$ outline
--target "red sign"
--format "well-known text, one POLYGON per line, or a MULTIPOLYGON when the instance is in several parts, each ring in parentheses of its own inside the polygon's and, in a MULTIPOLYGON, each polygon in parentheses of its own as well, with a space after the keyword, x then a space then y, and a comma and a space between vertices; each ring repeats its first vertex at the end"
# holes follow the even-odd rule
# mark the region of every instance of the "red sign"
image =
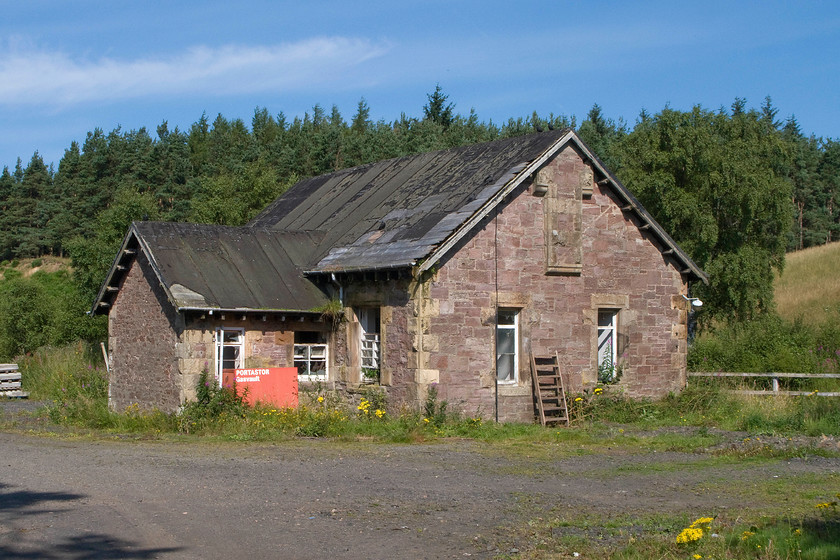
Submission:
POLYGON ((297 368, 291 367, 281 368, 258 368, 225 370, 223 374, 223 382, 225 386, 232 386, 235 379, 237 391, 240 392, 247 389, 245 400, 252 405, 259 403, 268 404, 280 407, 296 407, 298 403, 298 389, 297 368))

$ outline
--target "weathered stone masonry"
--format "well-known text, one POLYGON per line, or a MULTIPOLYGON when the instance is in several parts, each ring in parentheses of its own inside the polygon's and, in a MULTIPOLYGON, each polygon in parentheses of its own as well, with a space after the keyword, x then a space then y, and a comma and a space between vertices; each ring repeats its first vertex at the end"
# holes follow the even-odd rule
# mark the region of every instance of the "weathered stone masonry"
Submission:
POLYGON ((679 271, 664 260, 660 248, 637 227, 633 218, 623 212, 610 193, 594 183, 592 171, 572 147, 565 148, 539 174, 548 185, 546 196, 533 196, 533 184, 524 184, 500 210, 440 267, 429 287, 429 297, 415 303, 422 310, 418 361, 425 366, 417 373, 419 394, 427 383, 439 382, 441 397, 488 416, 494 412, 494 372, 495 306, 520 309, 519 383, 499 386, 500 419, 531 421, 533 417, 528 361, 529 349, 536 354, 559 353, 563 372, 568 375, 573 391, 595 383, 597 374, 597 309, 619 309, 619 348, 623 370, 621 385, 630 396, 654 396, 681 389, 685 378, 684 300, 679 296, 687 290, 679 271), (559 235, 565 240, 556 251, 546 247, 560 223, 572 229, 580 227, 580 235, 559 235), (582 177, 591 195, 583 197, 582 177), (568 271, 558 272, 557 266, 565 266, 568 271))
POLYGON ((121 410, 133 404, 137 404, 144 408, 158 408, 162 410, 174 410, 180 405, 181 380, 176 353, 176 343, 184 328, 182 318, 171 306, 153 273, 146 257, 141 253, 133 262, 109 314, 110 407, 121 410))
POLYGON ((281 197, 250 225, 239 228, 191 224, 133 223, 91 311, 109 313, 110 405, 117 410, 135 404, 171 411, 193 397, 201 372, 216 373, 217 329, 241 329, 242 367, 294 367, 295 332, 322 332, 322 336, 302 335, 300 342, 328 341, 329 375, 317 388, 339 389, 356 398, 363 379, 361 329, 379 328, 379 379, 393 407, 421 405, 429 387, 435 384, 441 397, 469 414, 509 421, 533 421, 529 356, 558 354, 569 391, 591 388, 598 379, 599 328, 622 376, 617 388, 630 396, 660 396, 685 385, 687 280, 707 281, 707 277, 569 130, 553 132, 381 162, 300 182, 292 196, 281 197), (496 333, 517 334, 515 380, 496 384, 496 333), (323 316, 316 310, 333 308, 334 298, 344 302, 342 317, 323 316), (338 234, 329 247, 320 245, 325 231, 338 234), (499 332, 497 309, 504 308, 507 325, 499 332))

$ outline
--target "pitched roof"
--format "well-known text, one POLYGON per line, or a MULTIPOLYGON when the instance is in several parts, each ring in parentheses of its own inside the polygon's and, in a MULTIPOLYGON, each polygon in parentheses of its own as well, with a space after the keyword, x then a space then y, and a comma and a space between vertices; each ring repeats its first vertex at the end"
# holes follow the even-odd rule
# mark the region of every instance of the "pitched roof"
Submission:
POLYGON ((565 132, 541 133, 388 160, 335 172, 299 182, 256 217, 249 225, 287 230, 326 232, 317 256, 310 270, 321 272, 378 269, 412 265, 427 256, 468 218, 528 165, 549 149, 565 132))
POLYGON ((97 298, 93 312, 110 305, 127 270, 128 261, 136 257, 136 250, 142 250, 172 305, 178 310, 297 311, 311 311, 327 302, 327 297, 310 281, 304 278, 301 269, 317 243, 318 233, 268 231, 261 228, 231 227, 181 223, 149 222, 134 222, 97 298))
POLYGON ((313 256, 308 272, 341 272, 413 266, 422 260, 421 270, 429 269, 519 185, 530 177, 552 156, 570 144, 575 145, 592 163, 599 181, 606 181, 624 204, 624 209, 635 214, 679 264, 681 272, 706 282, 707 276, 674 241, 626 188, 572 130, 566 129, 509 138, 485 143, 382 161, 304 180, 295 185, 250 222, 250 226, 286 230, 322 232, 324 236, 313 256))
POLYGON ((518 187, 567 145, 574 145, 593 166, 598 183, 609 186, 621 202, 623 211, 634 213, 644 229, 651 233, 683 274, 707 282, 707 276, 676 243, 571 129, 534 134, 377 162, 300 181, 244 227, 236 228, 206 225, 145 222, 133 224, 94 305, 93 313, 107 308, 120 286, 125 261, 135 246, 145 251, 169 299, 177 309, 214 309, 308 311, 326 303, 326 296, 303 275, 310 274, 418 267, 421 272, 432 267, 518 187))

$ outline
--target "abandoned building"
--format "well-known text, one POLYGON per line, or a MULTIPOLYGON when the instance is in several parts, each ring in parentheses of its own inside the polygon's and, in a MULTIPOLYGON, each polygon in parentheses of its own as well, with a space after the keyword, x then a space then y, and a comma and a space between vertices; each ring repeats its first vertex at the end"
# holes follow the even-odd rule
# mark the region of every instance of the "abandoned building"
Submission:
POLYGON ((612 377, 629 396, 659 396, 685 387, 689 283, 708 278, 572 130, 545 132, 374 163, 300 181, 244 227, 148 222, 133 223, 91 310, 109 315, 110 406, 119 410, 131 404, 173 411, 193 396, 201 372, 206 370, 221 380, 225 369, 296 367, 298 381, 351 392, 369 382, 383 387, 391 404, 420 404, 432 383, 441 397, 470 413, 512 421, 534 421, 529 354, 556 355, 569 389, 580 390, 612 377))

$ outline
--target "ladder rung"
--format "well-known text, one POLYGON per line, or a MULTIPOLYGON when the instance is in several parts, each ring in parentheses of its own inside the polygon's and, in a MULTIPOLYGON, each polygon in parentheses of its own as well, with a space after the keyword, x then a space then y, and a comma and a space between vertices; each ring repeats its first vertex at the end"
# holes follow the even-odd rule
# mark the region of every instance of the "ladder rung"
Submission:
POLYGON ((562 376, 559 367, 559 356, 555 354, 549 357, 543 356, 535 356, 531 353, 532 390, 534 399, 535 411, 537 417, 543 425, 561 423, 569 424, 568 412, 562 376))

